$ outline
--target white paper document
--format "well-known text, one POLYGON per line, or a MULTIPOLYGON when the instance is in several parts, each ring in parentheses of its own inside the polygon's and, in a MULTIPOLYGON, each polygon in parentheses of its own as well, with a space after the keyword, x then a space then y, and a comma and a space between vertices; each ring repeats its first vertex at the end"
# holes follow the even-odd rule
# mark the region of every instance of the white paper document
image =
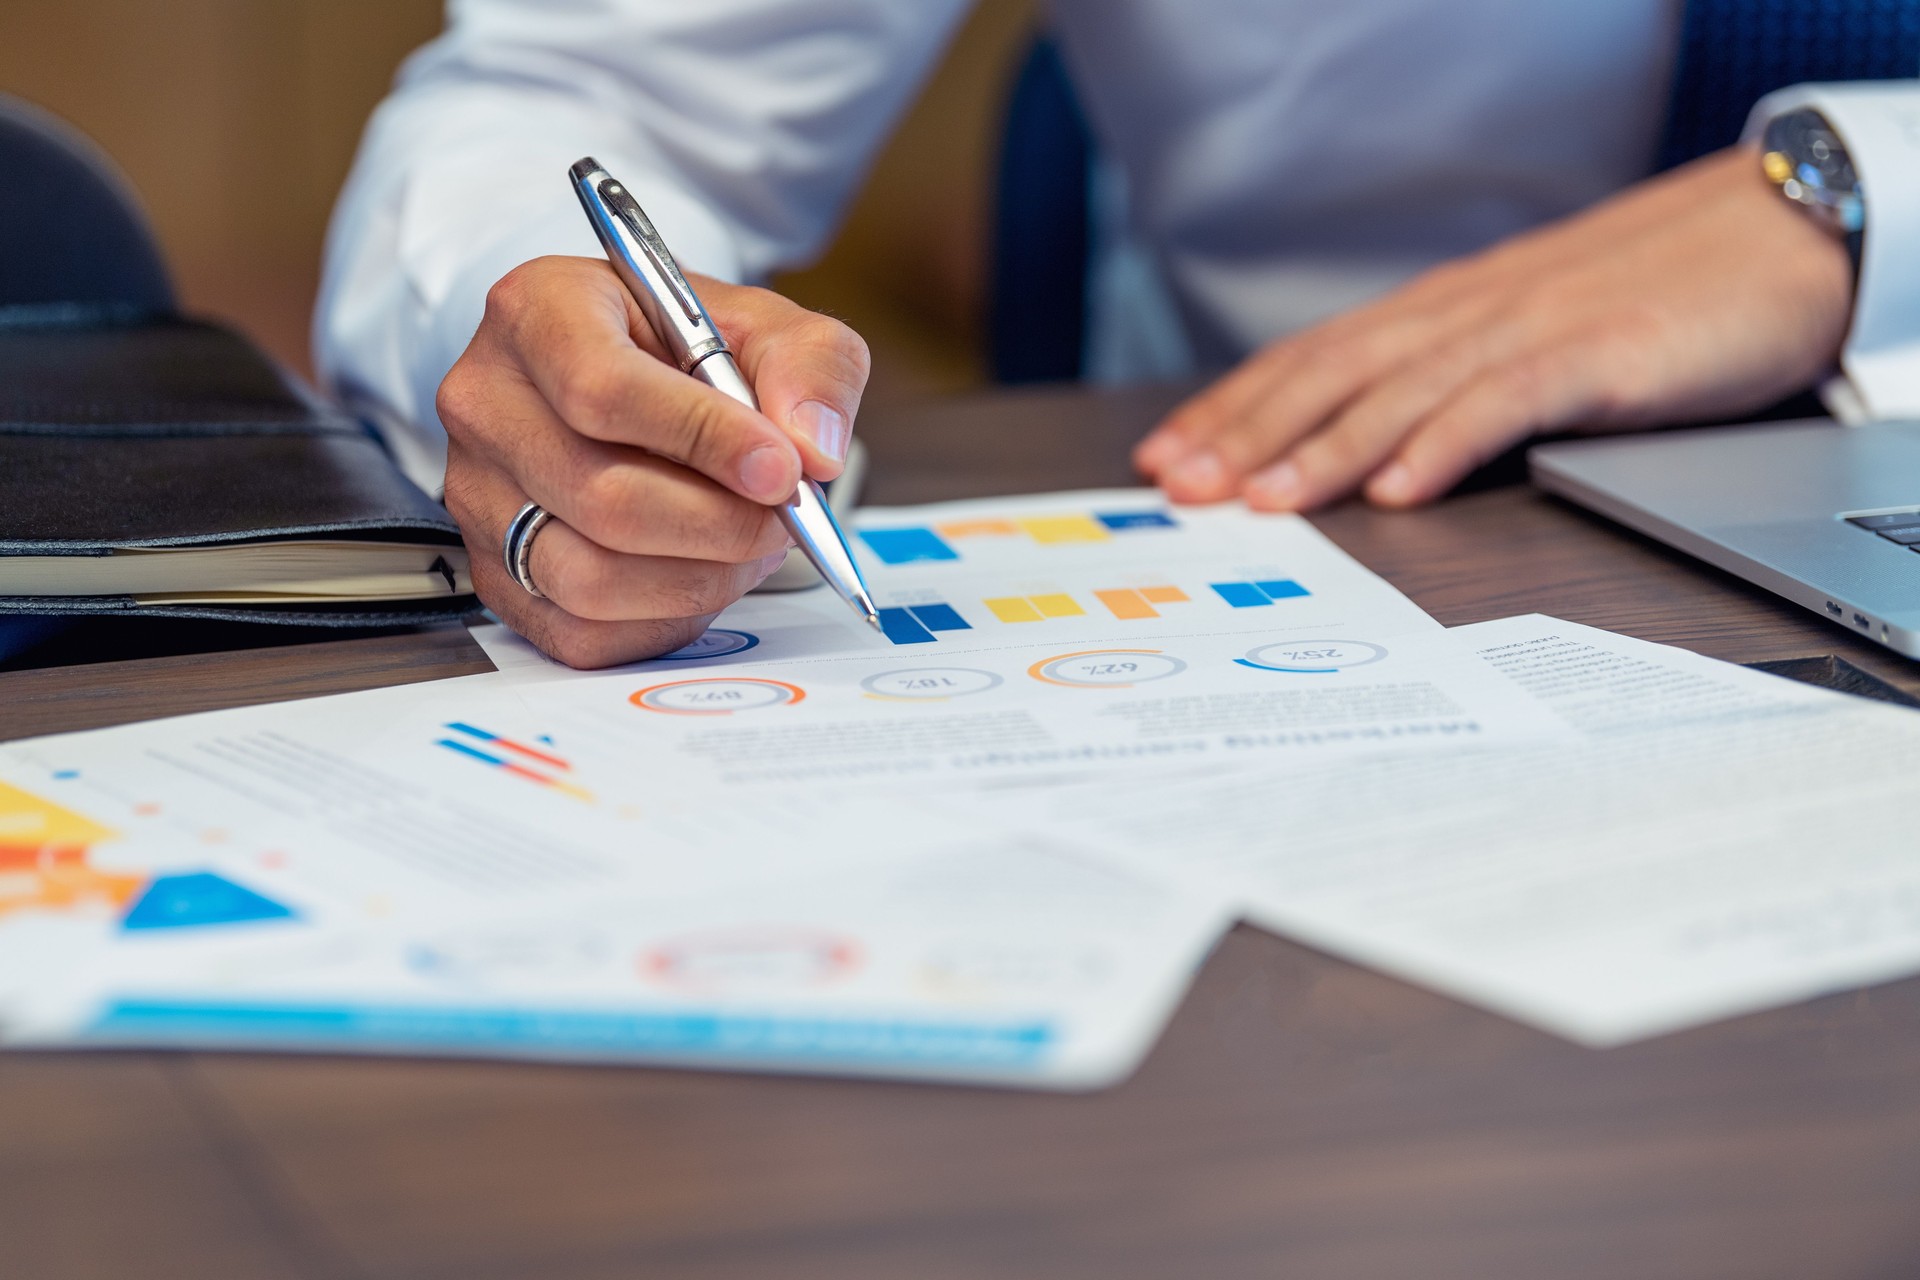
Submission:
POLYGON ((479 676, 36 739, 0 746, 0 1002, 125 937, 188 939, 207 929, 269 937, 299 924, 333 927, 444 921, 608 897, 685 896, 948 850, 965 832, 926 821, 924 811, 884 792, 861 799, 861 820, 873 839, 848 839, 843 802, 803 789, 723 795, 650 778, 516 718, 518 702, 491 703, 492 676, 479 676))
POLYGON ((1285 771, 1246 770, 1227 777, 1176 775, 1127 787, 1004 793, 996 807, 1078 837, 1133 866, 1235 895, 1252 921, 1592 1044, 1610 1044, 1920 970, 1920 715, 1554 619, 1530 616, 1457 629, 1492 665, 1556 711, 1585 737, 1579 745, 1520 751, 1492 748, 1355 760, 1285 771))
POLYGON ((929 773, 984 759, 1023 773, 1050 756, 1079 763, 1280 745, 1293 752, 1407 741, 1449 743, 1524 717, 1504 688, 1399 594, 1298 522, 1230 509, 1168 510, 1154 494, 1122 490, 871 514, 860 535, 898 646, 874 634, 825 591, 755 598, 740 605, 741 629, 716 627, 686 653, 610 675, 554 675, 543 659, 480 676, 37 739, 0 747, 5 820, 22 832, 16 906, 0 906, 0 936, 78 921, 82 937, 123 918, 142 927, 297 916, 347 924, 422 919, 585 894, 695 894, 838 865, 938 852, 946 833, 920 819, 923 789, 864 786, 847 798, 825 784, 884 770, 929 773), (1011 617, 1014 590, 1027 591, 1033 619, 989 625, 990 606, 1011 617), (899 655, 947 648, 926 667, 909 679, 899 655), (1083 666, 1058 655, 1105 641, 1114 650, 1083 666), (54 866, 42 845, 65 832, 54 866))
POLYGON ((1299 517, 1259 516, 1238 507, 1172 508, 1150 491, 1108 491, 861 512, 856 533, 888 635, 861 627, 841 600, 824 591, 752 596, 725 612, 699 643, 669 657, 605 673, 566 672, 500 630, 480 632, 505 681, 556 728, 640 770, 694 787, 913 780, 947 788, 989 775, 1231 764, 1242 758, 1294 759, 1388 746, 1548 739, 1559 726, 1396 591, 1339 551, 1299 517))
POLYGON ((533 912, 405 930, 315 931, 237 942, 208 937, 186 948, 125 947, 20 1004, 9 1036, 15 1044, 173 1045, 356 1052, 398 1052, 664 1063, 734 1069, 873 1074, 1061 1088, 1101 1086, 1133 1070, 1229 918, 1217 902, 1166 890, 1026 841, 1000 841, 988 848, 684 900, 595 900, 562 913, 533 912))
POLYGON ((1297 518, 1178 507, 1129 489, 862 512, 854 530, 887 631, 878 636, 824 590, 748 597, 685 651, 608 672, 568 672, 500 629, 476 632, 500 669, 494 674, 0 745, 0 1035, 22 1043, 164 1043, 592 1058, 1081 1086, 1117 1079, 1145 1050, 1232 909, 1282 932, 1593 1044, 1609 1044, 1920 968, 1920 716, 1537 615, 1446 631, 1297 518))
POLYGON ((0 746, 0 1040, 16 1044, 159 1043, 674 1062, 766 1070, 871 1073, 1074 1088, 1110 1081, 1138 1062, 1228 917, 1217 899, 1181 894, 1061 854, 978 813, 957 824, 884 791, 847 798, 787 786, 704 793, 658 782, 510 717, 516 706, 484 704, 485 676, 54 737, 0 746))

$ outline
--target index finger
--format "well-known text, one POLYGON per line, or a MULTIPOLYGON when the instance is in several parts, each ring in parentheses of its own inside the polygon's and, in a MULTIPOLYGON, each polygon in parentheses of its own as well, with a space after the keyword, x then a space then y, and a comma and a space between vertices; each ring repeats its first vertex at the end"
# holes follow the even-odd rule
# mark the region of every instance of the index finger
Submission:
POLYGON ((791 440, 771 420, 637 347, 632 330, 645 324, 609 265, 587 259, 546 259, 507 275, 489 294, 488 309, 503 321, 514 357, 529 380, 572 430, 602 441, 636 446, 683 464, 752 501, 771 505, 791 497, 801 478, 801 459, 791 440))
POLYGON ((866 344, 846 323, 807 309, 776 293, 702 278, 698 286, 718 326, 734 346, 744 372, 756 390, 764 414, 788 428, 800 450, 807 474, 821 480, 837 476, 842 469, 871 364, 866 344))

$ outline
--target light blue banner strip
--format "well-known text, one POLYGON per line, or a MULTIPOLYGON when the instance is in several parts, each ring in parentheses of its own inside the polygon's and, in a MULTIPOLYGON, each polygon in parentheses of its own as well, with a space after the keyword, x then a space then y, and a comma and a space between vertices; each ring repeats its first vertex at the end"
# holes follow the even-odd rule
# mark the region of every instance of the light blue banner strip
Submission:
POLYGON ((600 1011, 546 1011, 394 1005, 354 1006, 168 1002, 125 1000, 112 1003, 88 1031, 94 1037, 155 1043, 326 1044, 520 1049, 767 1059, 1016 1065, 1037 1063, 1055 1046, 1056 1032, 1047 1021, 993 1024, 600 1011))

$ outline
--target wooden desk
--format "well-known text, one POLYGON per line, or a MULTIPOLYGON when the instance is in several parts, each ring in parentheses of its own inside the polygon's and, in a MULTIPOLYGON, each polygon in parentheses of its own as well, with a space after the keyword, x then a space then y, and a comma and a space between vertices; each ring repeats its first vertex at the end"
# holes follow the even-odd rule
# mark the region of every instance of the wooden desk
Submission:
MULTIPOLYGON (((1605 1052, 1593 1052, 1244 926, 1228 936, 1138 1076, 1089 1097, 647 1070, 158 1053, 0 1055, 0 1274, 9 1277, 595 1280, 619 1278, 959 1280, 963 1277, 1434 1280, 1885 1278, 1920 1276, 1920 979, 1899 982, 1605 1052)), ((1920 669, 1756 591, 1519 487, 1506 486, 1404 516, 1343 507, 1318 523, 1448 625, 1537 610, 1744 662, 1836 653, 1908 690, 1920 689, 1920 669)), ((458 631, 206 657, 176 657, 0 676, 0 724, 12 735, 488 669, 458 631)), ((886 502, 1127 482, 1124 451, 1165 398, 1054 393, 969 400, 865 425, 878 462, 872 497, 886 502)))

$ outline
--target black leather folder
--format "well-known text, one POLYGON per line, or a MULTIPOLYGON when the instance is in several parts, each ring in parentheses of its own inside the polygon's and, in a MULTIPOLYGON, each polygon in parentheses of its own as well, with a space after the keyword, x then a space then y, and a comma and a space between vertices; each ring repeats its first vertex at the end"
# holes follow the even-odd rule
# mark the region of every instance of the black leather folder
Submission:
POLYGON ((343 626, 383 626, 445 618, 476 609, 458 529, 441 506, 402 475, 367 428, 319 402, 240 335, 217 325, 170 315, 133 314, 92 307, 0 308, 0 614, 176 616, 343 626))

